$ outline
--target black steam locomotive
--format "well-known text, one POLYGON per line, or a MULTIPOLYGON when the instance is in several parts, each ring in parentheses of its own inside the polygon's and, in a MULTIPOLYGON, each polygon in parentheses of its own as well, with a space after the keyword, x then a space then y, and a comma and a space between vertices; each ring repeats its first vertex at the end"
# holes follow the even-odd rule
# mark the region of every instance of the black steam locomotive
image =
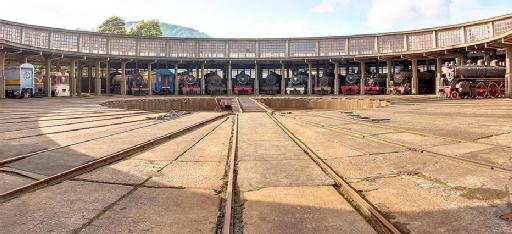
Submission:
POLYGON ((181 73, 178 74, 179 80, 179 85, 181 92, 185 95, 189 95, 200 94, 200 84, 199 80, 188 71, 181 73))
MULTIPOLYGON (((135 95, 139 96, 148 94, 148 85, 141 74, 137 72, 132 72, 126 75, 127 93, 129 95, 135 95)), ((118 72, 114 72, 110 74, 111 93, 116 94, 121 94, 121 85, 123 81, 122 77, 122 73, 118 72)))
POLYGON ((318 82, 318 86, 314 88, 315 92, 315 94, 323 95, 327 95, 332 93, 333 89, 334 77, 334 73, 330 72, 329 72, 325 74, 324 74, 319 78, 318 82))
POLYGON ((286 89, 287 94, 305 94, 306 92, 308 80, 308 73, 304 70, 298 70, 293 73, 293 77, 290 80, 286 89))
POLYGON ((342 78, 341 93, 345 95, 350 95, 359 94, 360 90, 360 85, 361 75, 358 73, 350 73, 343 77, 342 78))
POLYGON ((246 74, 245 71, 242 71, 234 77, 234 93, 238 95, 241 94, 249 94, 249 95, 253 93, 253 83, 251 78, 250 75, 246 74))
POLYGON ((490 66, 486 66, 480 60, 479 64, 459 65, 452 64, 442 67, 442 82, 444 86, 440 91, 445 93, 452 98, 456 99, 461 98, 484 98, 489 97, 496 98, 504 95, 505 89, 505 80, 506 68, 501 66, 497 66, 497 61, 493 61, 490 66))
MULTIPOLYGON (((403 69, 393 76, 393 84, 391 88, 393 94, 397 94, 401 95, 410 94, 412 93, 412 71, 403 69)), ((427 71, 423 72, 418 72, 418 94, 434 93, 435 89, 435 75, 433 71, 427 71)))
POLYGON ((226 84, 223 78, 218 75, 215 71, 212 71, 205 75, 206 83, 206 93, 210 95, 222 95, 226 93, 227 87, 226 89, 226 84))
POLYGON ((269 95, 276 95, 279 91, 281 88, 281 84, 282 76, 276 73, 271 71, 267 76, 265 79, 261 79, 260 84, 262 94, 269 95))

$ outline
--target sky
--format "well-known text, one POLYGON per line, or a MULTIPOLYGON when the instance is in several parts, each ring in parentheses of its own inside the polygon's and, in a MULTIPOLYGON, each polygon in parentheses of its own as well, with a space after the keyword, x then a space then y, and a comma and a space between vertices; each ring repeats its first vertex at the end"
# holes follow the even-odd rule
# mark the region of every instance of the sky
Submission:
POLYGON ((91 29, 99 26, 103 20, 112 15, 120 16, 126 20, 157 19, 161 21, 194 28, 213 37, 228 38, 268 38, 291 37, 336 36, 408 30, 447 25, 512 13, 512 0, 143 0, 87 0, 81 1, 59 0, 29 0, 17 1, 7 0, 1 4, 3 9, 13 9, 0 13, 0 19, 45 26, 70 29, 91 29))

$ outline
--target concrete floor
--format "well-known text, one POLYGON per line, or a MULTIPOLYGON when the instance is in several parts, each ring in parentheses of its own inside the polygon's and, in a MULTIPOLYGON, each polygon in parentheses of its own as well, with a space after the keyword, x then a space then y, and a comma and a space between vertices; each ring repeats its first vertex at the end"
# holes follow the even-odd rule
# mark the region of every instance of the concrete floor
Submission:
MULTIPOLYGON (((352 110, 353 114, 374 119, 386 119, 379 122, 365 121, 351 117, 342 110, 307 110, 277 111, 275 115, 279 121, 352 185, 403 232, 424 233, 506 233, 512 231, 512 223, 499 219, 500 215, 512 212, 510 188, 512 181, 512 100, 502 99, 470 100, 439 100, 431 96, 405 97, 386 97, 392 105, 374 109, 352 110)), ((218 120, 187 134, 123 160, 63 182, 22 196, 0 204, 0 233, 55 232, 113 233, 211 233, 217 230, 221 209, 232 124, 232 117, 218 120)), ((135 110, 109 109, 98 104, 119 98, 88 97, 84 98, 50 98, 0 101, 0 163, 0 194, 77 166, 219 114, 215 112, 195 112, 175 120, 165 122, 154 120, 157 113, 135 110), (4 161, 28 154, 27 158, 11 162, 4 161)), ((373 229, 364 219, 338 192, 332 180, 264 113, 240 113, 237 170, 237 233, 374 233, 373 229)))

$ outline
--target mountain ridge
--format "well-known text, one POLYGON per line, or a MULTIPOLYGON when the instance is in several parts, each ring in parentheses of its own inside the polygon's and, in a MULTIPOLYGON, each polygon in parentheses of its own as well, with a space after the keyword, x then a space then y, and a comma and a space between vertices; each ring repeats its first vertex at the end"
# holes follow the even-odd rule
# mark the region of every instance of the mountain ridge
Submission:
MULTIPOLYGON (((210 38, 212 37, 207 34, 199 31, 193 28, 162 22, 160 22, 160 26, 162 30, 164 38, 165 37, 176 37, 197 38, 210 38)), ((127 21, 126 24, 126 28, 128 29, 134 26, 138 21, 127 21)))

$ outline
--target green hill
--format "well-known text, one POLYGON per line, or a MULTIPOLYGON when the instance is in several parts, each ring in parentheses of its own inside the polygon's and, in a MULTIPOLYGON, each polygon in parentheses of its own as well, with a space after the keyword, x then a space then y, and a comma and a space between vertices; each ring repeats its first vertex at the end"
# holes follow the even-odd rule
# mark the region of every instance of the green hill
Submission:
MULTIPOLYGON (((161 22, 160 24, 163 34, 164 37, 178 37, 199 38, 210 38, 210 36, 209 35, 192 28, 186 27, 181 26, 173 24, 161 22)), ((136 21, 127 21, 126 24, 127 29, 132 27, 133 26, 138 22, 136 21)))

